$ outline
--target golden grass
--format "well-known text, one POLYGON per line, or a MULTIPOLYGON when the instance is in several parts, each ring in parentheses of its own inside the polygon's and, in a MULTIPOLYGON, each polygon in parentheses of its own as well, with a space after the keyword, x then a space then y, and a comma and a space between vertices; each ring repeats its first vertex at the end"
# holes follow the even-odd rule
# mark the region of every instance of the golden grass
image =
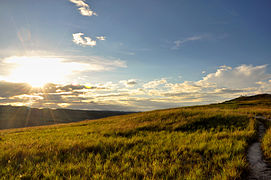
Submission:
POLYGON ((248 163, 246 159, 246 151, 249 143, 255 136, 255 121, 252 117, 256 114, 267 113, 261 108, 244 108, 234 109, 217 106, 201 106, 188 108, 179 108, 132 114, 76 123, 49 126, 25 128, 0 131, 0 176, 4 179, 20 178, 75 179, 189 179, 239 179, 245 177, 248 169, 248 163))

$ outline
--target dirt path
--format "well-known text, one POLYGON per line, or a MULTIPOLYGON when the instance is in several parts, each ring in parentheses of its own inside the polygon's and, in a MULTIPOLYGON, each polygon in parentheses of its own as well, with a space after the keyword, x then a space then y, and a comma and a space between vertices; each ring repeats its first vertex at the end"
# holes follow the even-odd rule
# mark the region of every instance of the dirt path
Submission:
MULTIPOLYGON (((269 180, 271 179, 271 168, 269 164, 264 160, 263 153, 261 147, 261 139, 262 139, 266 129, 265 128, 264 124, 260 121, 259 120, 258 135, 258 140, 251 145, 248 150, 248 155, 247 153, 248 160, 250 164, 250 172, 249 179, 269 180)), ((264 117, 260 116, 256 116, 256 119, 268 120, 264 117)))

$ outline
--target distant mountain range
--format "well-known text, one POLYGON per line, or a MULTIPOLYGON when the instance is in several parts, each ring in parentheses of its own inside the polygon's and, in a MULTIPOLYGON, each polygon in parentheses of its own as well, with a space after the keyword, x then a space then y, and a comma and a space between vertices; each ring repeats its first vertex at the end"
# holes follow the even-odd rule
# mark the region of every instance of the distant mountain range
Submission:
POLYGON ((98 111, 82 110, 60 109, 41 109, 25 107, 7 106, 0 106, 0 129, 18 128, 25 127, 45 125, 64 123, 75 122, 84 120, 88 120, 102 118, 111 116, 122 115, 131 113, 132 112, 110 111, 98 111))

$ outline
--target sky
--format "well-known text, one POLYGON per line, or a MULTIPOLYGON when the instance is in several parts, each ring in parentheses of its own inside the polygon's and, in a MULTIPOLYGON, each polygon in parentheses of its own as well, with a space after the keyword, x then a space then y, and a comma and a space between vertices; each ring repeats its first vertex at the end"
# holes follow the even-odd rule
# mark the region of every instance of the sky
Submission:
POLYGON ((140 111, 223 102, 240 96, 271 92, 271 0, 256 1, 252 0, 208 0, 204 1, 196 0, 113 0, 46 0, 42 1, 32 0, 0 1, 0 105, 27 106, 41 108, 63 108, 101 110, 140 111))

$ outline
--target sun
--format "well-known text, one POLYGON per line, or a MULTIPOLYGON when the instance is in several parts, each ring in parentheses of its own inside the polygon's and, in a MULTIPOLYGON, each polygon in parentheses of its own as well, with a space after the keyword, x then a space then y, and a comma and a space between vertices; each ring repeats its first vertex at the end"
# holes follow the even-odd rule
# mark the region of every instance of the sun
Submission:
POLYGON ((69 80, 67 77, 77 71, 84 69, 84 64, 77 63, 73 62, 67 62, 63 60, 65 59, 59 58, 46 57, 34 56, 29 56, 31 57, 26 56, 20 57, 14 56, 4 60, 8 64, 12 67, 9 74, 7 78, 8 81, 18 82, 22 82, 27 83, 34 87, 41 87, 48 83, 56 83, 60 84, 64 83, 69 80))

